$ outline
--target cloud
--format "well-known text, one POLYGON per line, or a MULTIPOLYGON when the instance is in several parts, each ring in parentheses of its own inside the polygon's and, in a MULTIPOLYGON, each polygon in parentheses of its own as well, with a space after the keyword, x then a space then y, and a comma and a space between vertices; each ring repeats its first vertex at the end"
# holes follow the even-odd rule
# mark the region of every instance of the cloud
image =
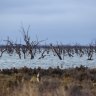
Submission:
MULTIPOLYGON (((62 42, 65 41, 67 42, 69 38, 69 41, 76 41, 80 42, 85 40, 87 42, 95 38, 96 32, 96 0, 78 0, 80 1, 74 0, 13 0, 1 0, 0 3, 0 33, 3 33, 0 35, 4 37, 3 34, 5 31, 6 35, 10 33, 12 35, 14 34, 11 32, 18 33, 19 35, 18 30, 20 27, 21 22, 22 22, 27 26, 30 24, 32 27, 32 34, 35 34, 37 31, 40 37, 40 38, 44 38, 44 39, 48 37, 50 40, 54 41, 61 40, 62 42), (82 40, 79 39, 81 38, 82 40), (55 33, 55 37, 54 35, 55 33), (52 38, 53 37, 55 38, 52 38)), ((18 34, 17 37, 19 36, 18 34)))

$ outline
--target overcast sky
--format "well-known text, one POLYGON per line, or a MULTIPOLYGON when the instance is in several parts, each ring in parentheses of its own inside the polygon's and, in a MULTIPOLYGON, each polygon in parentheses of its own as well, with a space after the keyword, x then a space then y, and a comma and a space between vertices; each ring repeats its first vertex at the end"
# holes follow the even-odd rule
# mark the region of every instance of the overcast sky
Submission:
MULTIPOLYGON (((19 42, 22 37, 22 35, 20 31, 21 29, 22 23, 25 29, 30 25, 30 36, 35 40, 37 34, 39 40, 48 39, 46 42, 50 43, 51 42, 56 43, 58 40, 58 42, 67 43, 78 43, 85 44, 89 43, 94 40, 96 40, 96 0, 0 0, 0 41, 7 38, 7 36, 10 36, 11 39, 16 40, 19 42)), ((21 42, 23 42, 22 39, 21 42)))

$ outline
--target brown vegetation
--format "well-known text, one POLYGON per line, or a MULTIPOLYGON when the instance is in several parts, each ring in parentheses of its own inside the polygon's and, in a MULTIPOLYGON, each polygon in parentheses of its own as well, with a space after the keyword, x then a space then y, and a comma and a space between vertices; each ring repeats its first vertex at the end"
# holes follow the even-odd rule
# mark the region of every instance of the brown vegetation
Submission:
POLYGON ((62 70, 58 68, 54 69, 50 68, 45 70, 46 69, 37 68, 39 69, 29 69, 25 67, 20 69, 4 69, 1 71, 0 72, 0 96, 96 96, 96 69, 89 69, 82 66, 74 69, 73 68, 69 69, 66 69, 62 70), (37 75, 39 71, 40 77, 40 82, 37 81, 37 75))

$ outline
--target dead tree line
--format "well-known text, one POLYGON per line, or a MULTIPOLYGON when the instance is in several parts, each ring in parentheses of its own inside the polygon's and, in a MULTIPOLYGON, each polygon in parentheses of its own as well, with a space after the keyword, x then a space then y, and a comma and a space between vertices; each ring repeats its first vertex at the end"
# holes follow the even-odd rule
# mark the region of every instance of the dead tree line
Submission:
POLYGON ((38 59, 42 59, 46 57, 50 52, 54 54, 53 55, 58 57, 58 59, 63 60, 64 60, 65 55, 66 56, 73 57, 76 55, 80 57, 84 57, 82 56, 86 55, 88 60, 93 60, 93 56, 96 55, 96 43, 95 45, 91 44, 90 44, 86 46, 76 45, 78 44, 74 45, 65 45, 61 44, 53 45, 54 44, 46 45, 40 45, 40 41, 41 42, 45 40, 39 41, 38 42, 38 37, 36 41, 31 40, 31 36, 29 34, 29 28, 31 27, 28 27, 27 31, 23 28, 25 27, 20 28, 22 29, 23 41, 24 39, 25 44, 17 44, 16 42, 14 43, 8 36, 7 40, 5 40, 3 41, 7 43, 4 46, 0 46, 0 57, 2 57, 4 52, 5 53, 6 53, 10 55, 10 56, 14 54, 12 53, 16 53, 21 60, 22 57, 22 55, 25 60, 28 54, 30 57, 30 59, 34 59, 34 57, 35 57, 37 53, 41 55, 38 59))
POLYGON ((16 53, 19 57, 21 59, 23 55, 24 60, 25 58, 26 60, 26 56, 29 55, 30 55, 30 59, 34 59, 34 58, 37 53, 42 55, 40 56, 41 57, 37 59, 42 59, 47 55, 45 54, 49 54, 51 51, 55 57, 56 56, 61 60, 63 60, 65 56, 74 57, 76 55, 80 57, 83 57, 85 54, 88 58, 86 59, 91 60, 92 60, 94 55, 96 54, 96 46, 88 45, 90 46, 78 46, 80 45, 76 46, 78 45, 70 46, 72 45, 68 46, 63 45, 61 46, 62 45, 55 46, 51 44, 48 46, 44 47, 44 44, 43 47, 38 45, 40 43, 35 41, 33 43, 33 41, 31 42, 28 35, 24 34, 24 39, 26 43, 24 44, 26 45, 18 44, 14 43, 10 40, 9 39, 5 41, 7 42, 6 45, 2 46, 0 46, 0 57, 2 57, 3 53, 6 53, 10 55, 10 56, 14 53, 16 53))

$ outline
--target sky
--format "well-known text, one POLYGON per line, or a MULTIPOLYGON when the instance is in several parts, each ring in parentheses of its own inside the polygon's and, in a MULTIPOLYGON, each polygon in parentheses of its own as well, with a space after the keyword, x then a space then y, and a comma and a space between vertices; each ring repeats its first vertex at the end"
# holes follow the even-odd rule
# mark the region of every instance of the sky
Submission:
POLYGON ((22 25, 26 31, 28 27, 30 24, 30 28, 29 33, 32 40, 36 40, 36 38, 37 36, 39 40, 45 40, 44 43, 55 43, 59 42, 65 44, 73 44, 77 43, 82 44, 87 44, 95 40, 96 40, 96 0, 0 0, 0 44, 9 36, 11 40, 19 42, 23 42, 22 29, 21 30, 22 25))

